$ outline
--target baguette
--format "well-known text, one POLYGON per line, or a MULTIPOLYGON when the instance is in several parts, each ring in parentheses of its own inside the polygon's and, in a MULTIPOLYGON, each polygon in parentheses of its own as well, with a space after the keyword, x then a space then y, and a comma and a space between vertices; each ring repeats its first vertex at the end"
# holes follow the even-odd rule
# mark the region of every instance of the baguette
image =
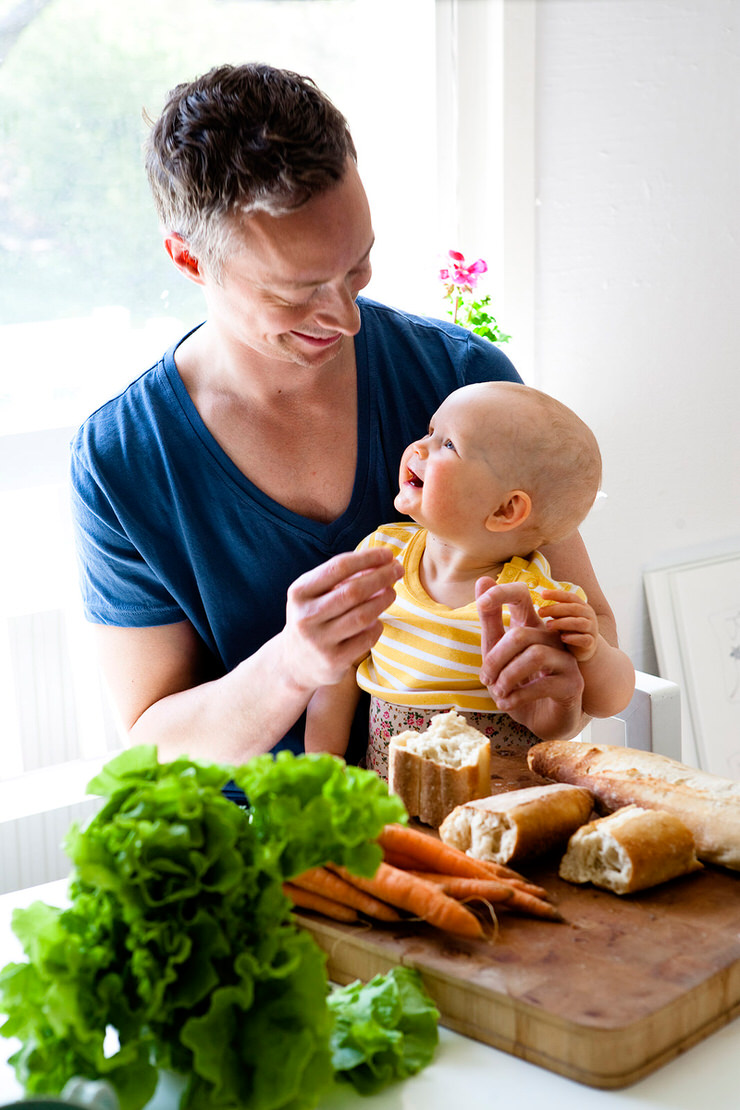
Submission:
POLYGON ((610 745, 596 745, 575 741, 546 741, 533 746, 527 755, 530 769, 546 778, 582 786, 594 796, 599 812, 610 812, 631 804, 650 809, 660 809, 677 815, 693 834, 698 859, 740 871, 740 782, 704 772, 656 753, 610 745))
POLYGON ((439 829, 440 839, 475 858, 502 864, 543 853, 567 841, 571 834, 591 817, 593 801, 588 791, 577 786, 557 783, 543 786, 529 787, 468 802, 458 806, 445 818, 439 829))
POLYGON ((685 824, 675 815, 664 811, 629 805, 579 828, 571 837, 559 868, 560 878, 573 883, 589 883, 620 895, 634 893, 700 869, 702 865, 696 856, 693 836, 685 824))
POLYGON ((409 730, 391 738, 389 745, 389 790, 400 797, 410 816, 436 828, 459 803, 488 794, 490 790, 490 741, 486 736, 470 726, 464 716, 454 711, 433 716, 426 733, 409 730))

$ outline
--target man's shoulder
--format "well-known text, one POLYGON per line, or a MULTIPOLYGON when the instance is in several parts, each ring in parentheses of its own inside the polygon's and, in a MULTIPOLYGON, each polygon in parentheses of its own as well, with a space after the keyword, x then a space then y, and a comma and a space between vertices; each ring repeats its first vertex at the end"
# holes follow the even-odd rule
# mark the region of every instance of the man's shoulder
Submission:
POLYGON ((393 358, 404 357, 428 367, 450 368, 458 376, 457 385, 493 379, 520 381, 520 377, 506 354, 495 344, 452 322, 403 310, 365 298, 358 298, 362 324, 369 351, 372 356, 393 358))
POLYGON ((165 382, 163 360, 159 360, 127 385, 118 393, 100 405, 81 423, 72 441, 73 449, 79 451, 94 449, 99 450, 106 444, 122 441, 140 432, 151 423, 153 412, 161 403, 165 382))
POLYGON ((358 297, 357 301, 363 320, 374 323, 377 327, 398 332, 428 336, 436 334, 446 341, 465 344, 470 340, 470 332, 451 321, 447 321, 434 317, 408 311, 364 297, 358 297))
POLYGON ((175 367, 174 352, 182 339, 178 339, 160 358, 127 384, 117 393, 100 405, 82 422, 72 441, 73 452, 115 453, 116 447, 126 441, 130 447, 137 442, 157 434, 157 430, 166 423, 170 414, 178 408, 178 375, 175 367))

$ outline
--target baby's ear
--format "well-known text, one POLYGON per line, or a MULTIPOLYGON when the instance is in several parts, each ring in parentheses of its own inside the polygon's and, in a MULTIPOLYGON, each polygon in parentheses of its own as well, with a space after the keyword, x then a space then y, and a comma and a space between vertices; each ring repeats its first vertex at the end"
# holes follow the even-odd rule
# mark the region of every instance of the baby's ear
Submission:
POLYGON ((486 529, 492 532, 509 531, 522 525, 530 516, 532 509, 531 497, 525 492, 521 490, 510 491, 497 509, 493 510, 486 519, 485 524, 486 529))

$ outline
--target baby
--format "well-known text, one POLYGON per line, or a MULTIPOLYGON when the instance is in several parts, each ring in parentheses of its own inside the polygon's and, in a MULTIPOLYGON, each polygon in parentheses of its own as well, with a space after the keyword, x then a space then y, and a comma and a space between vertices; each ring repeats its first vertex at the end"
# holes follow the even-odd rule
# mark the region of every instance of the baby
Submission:
POLYGON ((344 755, 361 688, 371 695, 368 766, 387 776, 387 740, 408 728, 425 728, 434 713, 455 708, 502 750, 524 749, 539 739, 497 707, 491 690, 482 684, 481 628, 476 599, 493 584, 522 583, 544 620, 576 658, 584 680, 583 710, 592 716, 610 716, 627 705, 634 687, 634 669, 626 656, 601 637, 596 616, 579 586, 552 580, 549 564, 538 548, 565 538, 577 529, 593 505, 601 480, 601 457, 594 434, 568 407, 546 394, 518 383, 494 382, 465 386, 448 396, 431 419, 428 435, 410 445, 402 456, 396 508, 414 521, 385 524, 358 546, 390 545, 405 571, 396 588, 396 600, 383 615, 383 632, 370 654, 339 684, 316 691, 307 709, 306 749, 344 755))

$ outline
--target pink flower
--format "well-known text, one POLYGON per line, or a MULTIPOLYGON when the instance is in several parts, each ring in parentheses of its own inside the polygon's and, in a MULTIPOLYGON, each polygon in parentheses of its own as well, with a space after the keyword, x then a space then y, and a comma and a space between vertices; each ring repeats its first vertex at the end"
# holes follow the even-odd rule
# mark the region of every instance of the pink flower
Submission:
POLYGON ((452 261, 452 265, 446 268, 441 269, 439 274, 440 280, 448 284, 458 286, 467 291, 472 291, 475 287, 481 274, 487 273, 487 264, 482 258, 467 266, 464 257, 460 252, 450 250, 447 255, 452 261))

